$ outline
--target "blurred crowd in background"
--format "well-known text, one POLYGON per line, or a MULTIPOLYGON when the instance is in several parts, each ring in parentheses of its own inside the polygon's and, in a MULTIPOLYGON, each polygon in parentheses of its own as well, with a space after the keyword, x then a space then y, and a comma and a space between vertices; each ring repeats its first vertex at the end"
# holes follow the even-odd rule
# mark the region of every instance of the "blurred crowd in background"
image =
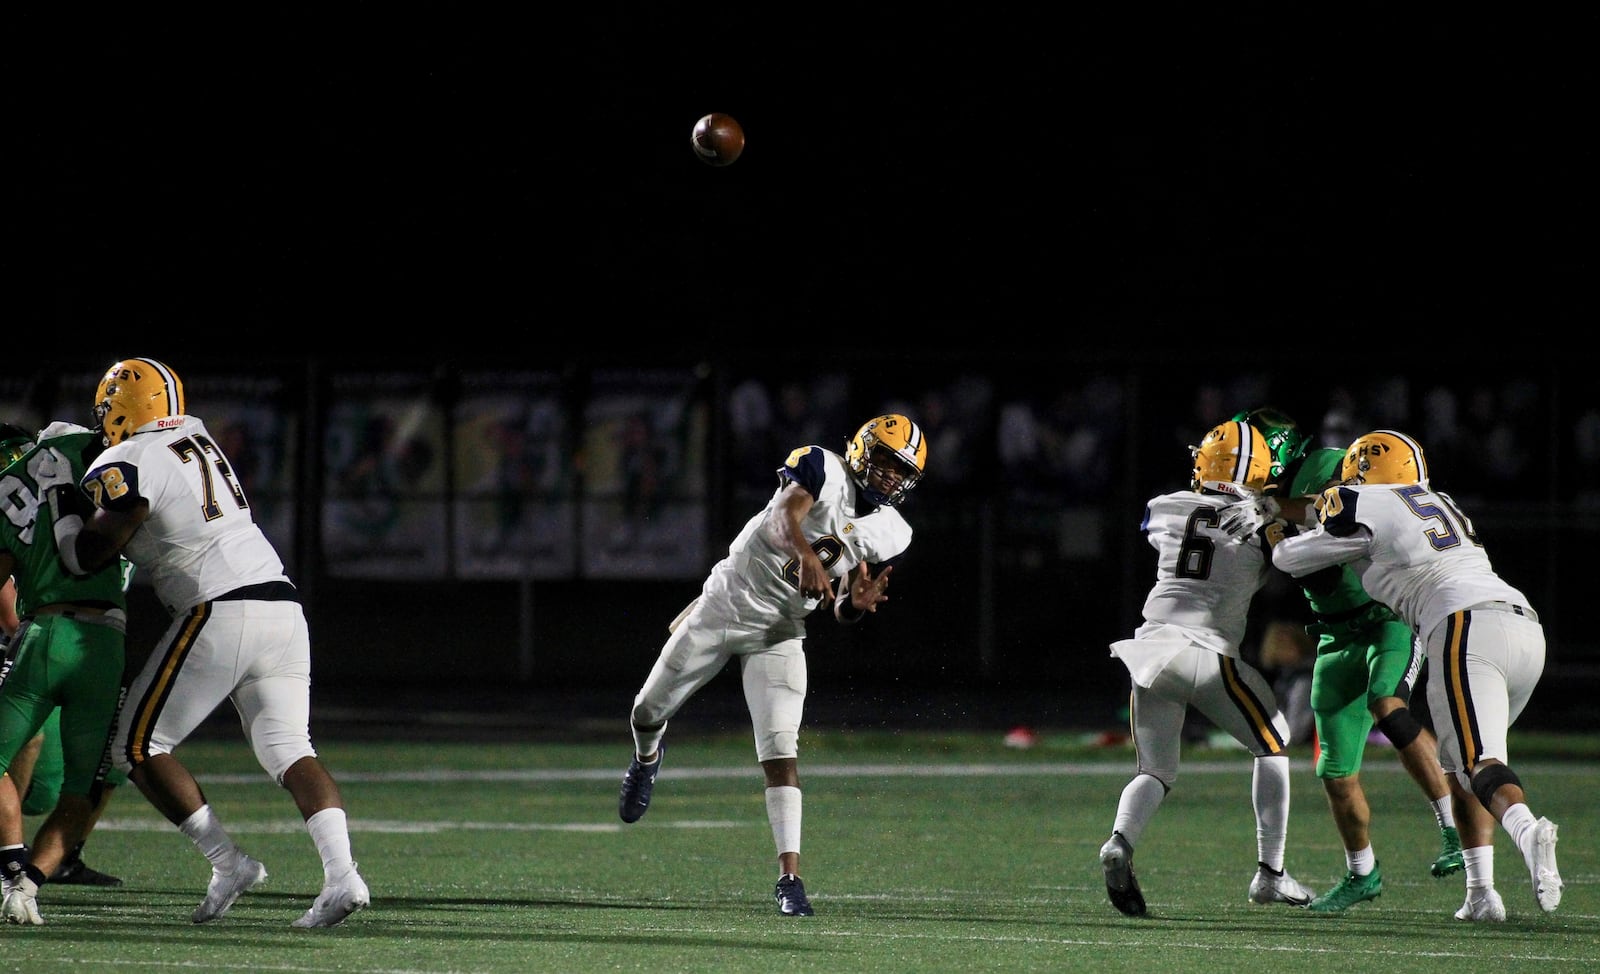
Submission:
MULTIPOLYGON (((744 360, 510 370, 482 364, 377 372, 308 363, 249 371, 173 360, 189 387, 190 410, 206 419, 239 469, 255 512, 308 592, 324 680, 407 679, 406 655, 425 653, 393 608, 433 600, 462 627, 453 677, 534 685, 627 678, 745 520, 771 496, 777 468, 793 448, 814 443, 839 451, 864 419, 890 410, 913 416, 930 438, 929 472, 903 509, 919 534, 896 581, 895 624, 813 639, 814 671, 866 684, 1083 686, 1113 695, 1122 678, 1105 648, 1135 628, 1155 557, 1138 530, 1146 499, 1188 485, 1191 446, 1213 425, 1241 410, 1271 404, 1295 417, 1320 446, 1341 446, 1371 428, 1398 427, 1422 441, 1434 482, 1464 506, 1502 574, 1529 594, 1551 634, 1551 667, 1572 676, 1600 666, 1600 645, 1575 611, 1589 596, 1561 566, 1582 564, 1600 532, 1600 404, 1562 369, 1530 374, 1224 369, 1197 356, 1195 366, 995 360, 786 364, 744 360), (854 647, 827 660, 830 639, 854 647)), ((23 424, 84 417, 96 376, 65 371, 0 384, 2 418, 23 424)), ((1247 651, 1288 669, 1303 600, 1285 584, 1264 591, 1247 651)))

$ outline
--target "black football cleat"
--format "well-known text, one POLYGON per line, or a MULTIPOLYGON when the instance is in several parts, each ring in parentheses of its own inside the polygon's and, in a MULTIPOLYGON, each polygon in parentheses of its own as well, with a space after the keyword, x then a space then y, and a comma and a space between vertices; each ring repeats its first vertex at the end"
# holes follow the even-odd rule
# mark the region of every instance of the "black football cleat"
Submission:
POLYGON ((101 887, 119 887, 124 884, 121 878, 96 870, 86 865, 80 856, 74 854, 62 862, 48 880, 50 884, 83 885, 101 887))
POLYGON ((655 781, 664 756, 665 745, 659 744, 656 760, 649 764, 641 763, 635 754, 623 779, 619 796, 618 810, 620 818, 626 823, 632 823, 641 819, 648 809, 655 781))
POLYGON ((1132 866, 1132 849, 1120 833, 1115 833, 1102 847, 1100 853, 1109 901, 1122 913, 1129 916, 1143 916, 1146 912, 1146 904, 1132 866))

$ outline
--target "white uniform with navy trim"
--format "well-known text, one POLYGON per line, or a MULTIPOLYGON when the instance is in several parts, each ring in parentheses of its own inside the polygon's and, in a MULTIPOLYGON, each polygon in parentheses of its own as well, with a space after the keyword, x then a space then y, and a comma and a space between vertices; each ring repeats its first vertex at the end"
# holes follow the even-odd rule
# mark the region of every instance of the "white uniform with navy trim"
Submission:
POLYGON ((758 761, 796 757, 807 678, 803 643, 806 619, 821 601, 804 597, 798 589, 798 567, 791 554, 772 545, 765 528, 783 488, 791 482, 804 486, 815 500, 800 526, 832 578, 838 580, 863 561, 876 567, 898 556, 908 548, 913 531, 898 510, 890 506, 868 507, 841 456, 816 445, 796 449, 778 472, 779 484, 767 506, 748 521, 704 582, 699 596, 676 619, 655 665, 636 696, 631 715, 636 727, 662 725, 734 657, 739 657, 745 696, 752 718, 758 761))
POLYGON ((1130 710, 1139 773, 1154 776, 1170 787, 1177 777, 1183 727, 1188 707, 1193 706, 1257 757, 1281 754, 1289 743, 1289 726, 1264 675, 1239 657, 1251 600, 1268 579, 1271 531, 1234 545, 1218 527, 1222 511, 1234 498, 1181 490, 1150 499, 1140 528, 1157 552, 1157 581, 1146 598, 1143 622, 1132 639, 1113 643, 1110 652, 1126 664, 1133 681, 1130 710))
POLYGON ((263 582, 289 581, 278 553, 255 522, 231 466, 202 421, 190 415, 157 419, 123 442, 105 449, 84 481, 87 490, 92 484, 106 495, 101 505, 112 509, 125 502, 123 490, 149 501, 151 514, 126 545, 123 553, 148 577, 167 612, 177 615, 197 604, 242 587, 263 582), (113 471, 120 488, 110 484, 100 487, 106 471, 113 471))
POLYGON ((255 522, 231 464, 201 420, 190 415, 155 419, 102 453, 81 483, 98 506, 123 511, 142 498, 149 503, 149 514, 124 548, 124 554, 148 579, 174 619, 131 686, 118 722, 113 759, 123 772, 154 754, 172 752, 225 698, 233 701, 258 761, 276 782, 297 759, 316 755, 309 738, 310 644, 305 616, 274 547, 255 522))
POLYGON ((1274 549, 1274 565, 1299 578, 1333 564, 1351 564, 1368 592, 1404 618, 1425 646, 1429 662, 1428 702, 1445 772, 1470 771, 1485 757, 1507 761, 1506 733, 1527 704, 1543 671, 1546 654, 1545 634, 1523 593, 1498 576, 1470 521, 1448 495, 1421 485, 1372 484, 1329 488, 1317 501, 1319 525, 1309 533, 1286 539, 1274 549))

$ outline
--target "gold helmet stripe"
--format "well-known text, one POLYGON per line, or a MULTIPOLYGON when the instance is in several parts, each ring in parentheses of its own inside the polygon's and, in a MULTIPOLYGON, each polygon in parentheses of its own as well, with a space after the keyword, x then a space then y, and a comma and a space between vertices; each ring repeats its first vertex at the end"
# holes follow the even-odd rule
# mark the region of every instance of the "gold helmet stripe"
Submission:
POLYGON ((186 415, 186 410, 182 383, 172 371, 162 363, 154 359, 139 357, 127 361, 142 363, 161 378, 166 396, 169 416, 186 415))
POLYGON ((1252 465, 1254 440, 1249 422, 1238 421, 1233 424, 1235 428, 1235 433, 1239 446, 1236 454, 1234 474, 1232 478, 1233 482, 1240 484, 1246 484, 1250 480, 1248 475, 1252 465))
POLYGON ((1374 434, 1382 434, 1391 436, 1405 444, 1411 450, 1417 465, 1418 483, 1426 485, 1429 481, 1427 466, 1424 452, 1419 443, 1407 434, 1391 429, 1374 430, 1374 434))
POLYGON ((919 426, 914 422, 907 419, 907 423, 909 426, 909 431, 906 436, 907 446, 911 453, 914 459, 921 450, 923 434, 919 426))

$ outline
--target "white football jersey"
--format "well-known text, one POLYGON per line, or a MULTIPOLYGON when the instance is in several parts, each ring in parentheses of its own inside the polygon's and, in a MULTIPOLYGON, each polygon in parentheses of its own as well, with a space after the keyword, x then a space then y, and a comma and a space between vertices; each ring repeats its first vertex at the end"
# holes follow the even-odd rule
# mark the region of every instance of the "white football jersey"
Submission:
POLYGON ((815 499, 800 528, 832 578, 841 578, 861 562, 878 565, 903 553, 909 545, 913 531, 896 507, 865 508, 855 481, 840 456, 816 445, 795 449, 778 472, 780 484, 765 508, 750 519, 730 545, 728 555, 713 567, 700 597, 726 603, 730 627, 747 630, 770 629, 777 635, 804 635, 804 620, 821 601, 803 597, 798 586, 799 566, 789 551, 775 548, 763 526, 776 510, 779 493, 792 481, 806 488, 815 499))
POLYGON ((288 580, 276 550, 255 522, 230 463, 198 417, 177 415, 148 422, 126 440, 103 451, 81 483, 96 504, 109 510, 125 510, 141 497, 149 502, 149 515, 126 545, 123 554, 149 578, 159 599, 174 616, 199 603, 251 584, 288 580))
POLYGON ((1282 540, 1273 550, 1274 565, 1298 578, 1330 565, 1348 563, 1355 569, 1368 593, 1403 617, 1417 634, 1425 636, 1451 613, 1486 602, 1502 601, 1528 607, 1525 595, 1498 577, 1471 523, 1449 496, 1420 485, 1375 484, 1332 487, 1318 499, 1319 523, 1311 532, 1282 540))
POLYGON ((1157 579, 1143 606, 1145 623, 1135 634, 1148 637, 1164 626, 1178 627, 1188 639, 1218 653, 1236 658, 1246 631, 1250 604, 1256 592, 1265 584, 1271 565, 1268 543, 1259 533, 1238 544, 1217 528, 1223 511, 1235 498, 1181 490, 1153 498, 1147 504, 1141 529, 1158 553, 1157 579))

